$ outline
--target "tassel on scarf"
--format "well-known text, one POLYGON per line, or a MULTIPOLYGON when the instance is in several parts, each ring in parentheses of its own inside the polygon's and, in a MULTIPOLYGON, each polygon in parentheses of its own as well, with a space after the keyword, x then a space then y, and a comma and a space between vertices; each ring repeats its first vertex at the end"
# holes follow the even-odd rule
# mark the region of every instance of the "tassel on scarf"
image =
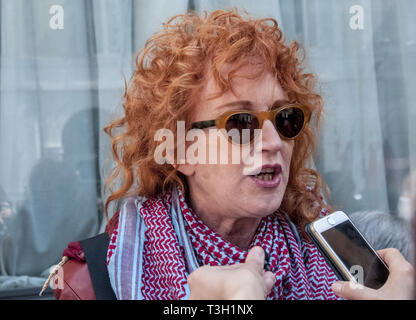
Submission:
POLYGON ((52 279, 52 277, 56 274, 60 267, 61 268, 69 259, 69 257, 65 256, 64 255, 61 261, 53 270, 49 275, 43 286, 41 291, 39 294, 39 296, 42 296, 43 293, 46 289, 52 279))

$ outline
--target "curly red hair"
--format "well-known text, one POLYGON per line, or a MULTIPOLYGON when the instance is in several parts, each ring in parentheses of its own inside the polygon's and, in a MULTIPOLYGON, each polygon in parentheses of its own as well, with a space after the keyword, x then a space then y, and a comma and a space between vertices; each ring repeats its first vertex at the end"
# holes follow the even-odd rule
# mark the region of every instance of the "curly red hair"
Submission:
POLYGON ((281 206, 299 226, 316 218, 319 212, 313 204, 316 199, 321 206, 325 206, 320 197, 313 198, 306 188, 311 188, 315 194, 321 194, 324 190, 329 196, 329 190, 317 171, 310 169, 311 156, 315 153, 315 147, 323 106, 323 101, 320 95, 315 92, 315 78, 313 74, 304 72, 302 66, 304 55, 298 43, 294 41, 287 45, 276 21, 272 18, 254 19, 246 12, 241 15, 236 8, 228 11, 217 10, 209 14, 205 12, 200 16, 193 12, 174 16, 163 24, 163 30, 151 37, 137 55, 135 72, 125 90, 123 107, 125 113, 123 117, 108 124, 103 130, 110 136, 115 167, 105 183, 106 188, 117 179, 121 178, 121 186, 109 195, 105 204, 105 211, 107 220, 109 202, 133 195, 152 197, 157 196, 178 183, 185 193, 186 181, 176 167, 168 164, 160 165, 155 162, 154 153, 158 143, 153 140, 157 130, 161 128, 169 129, 176 134, 176 121, 189 119, 192 112, 195 97, 206 82, 207 68, 220 88, 219 96, 232 88, 231 83, 233 76, 242 64, 250 58, 260 59, 264 70, 270 71, 276 77, 291 101, 302 104, 313 112, 313 120, 296 140, 293 152, 289 180, 281 206), (226 78, 221 72, 225 63, 232 63, 233 68, 226 78), (117 128, 125 129, 114 136, 113 132, 117 128))

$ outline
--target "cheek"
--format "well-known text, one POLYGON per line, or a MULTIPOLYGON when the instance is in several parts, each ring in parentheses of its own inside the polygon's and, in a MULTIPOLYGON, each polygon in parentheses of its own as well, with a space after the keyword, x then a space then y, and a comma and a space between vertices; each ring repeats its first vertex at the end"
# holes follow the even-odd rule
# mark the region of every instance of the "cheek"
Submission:
POLYGON ((214 134, 205 136, 205 143, 200 143, 198 147, 204 150, 204 153, 206 161, 205 163, 199 163, 195 165, 195 169, 196 177, 201 184, 206 184, 206 188, 214 182, 219 187, 218 182, 223 186, 228 185, 237 179, 241 170, 240 166, 233 163, 239 163, 240 161, 239 154, 239 146, 231 144, 224 136, 224 135, 218 132, 218 135, 214 134))
POLYGON ((295 143, 294 141, 290 141, 285 147, 286 147, 284 152, 285 154, 285 156, 288 162, 290 163, 292 156, 294 148, 295 143))
POLYGON ((289 174, 290 166, 294 148, 294 141, 288 141, 290 142, 285 142, 283 147, 281 151, 283 160, 284 161, 284 165, 286 169, 287 176, 288 178, 289 174))
POLYGON ((223 202, 225 201, 230 202, 230 200, 235 198, 242 193, 238 191, 241 183, 238 173, 236 169, 237 165, 225 164, 215 164, 217 165, 201 164, 203 165, 197 165, 194 178, 195 183, 205 196, 209 195, 219 201, 223 202))
POLYGON ((204 170, 204 169, 201 165, 201 175, 200 175, 203 180, 208 181, 210 180, 212 175, 211 176, 211 171, 209 170, 204 170))

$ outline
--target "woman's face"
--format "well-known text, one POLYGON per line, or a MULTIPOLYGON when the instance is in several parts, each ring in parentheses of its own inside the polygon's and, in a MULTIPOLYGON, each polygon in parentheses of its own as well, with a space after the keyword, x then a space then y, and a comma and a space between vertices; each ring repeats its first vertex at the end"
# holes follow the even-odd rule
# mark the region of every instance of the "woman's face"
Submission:
MULTIPOLYGON (((261 163, 254 164, 250 168, 268 166, 274 171, 271 181, 265 181, 258 177, 247 175, 247 166, 241 157, 238 164, 233 164, 232 157, 232 152, 239 151, 241 146, 228 142, 226 138, 220 134, 216 147, 208 138, 210 130, 218 130, 214 127, 204 130, 207 138, 205 146, 208 154, 216 149, 218 155, 218 163, 210 164, 187 164, 179 166, 179 170, 187 176, 187 181, 190 191, 191 204, 196 211, 200 210, 224 217, 231 218, 259 218, 269 215, 279 208, 287 186, 294 141, 281 139, 271 121, 267 120, 263 123, 261 142, 261 147, 256 154, 261 159, 261 163), (220 163, 219 158, 225 152, 228 157, 227 163, 220 163)), ((215 119, 225 112, 235 110, 266 111, 277 101, 287 101, 288 97, 277 80, 269 73, 263 73, 262 77, 255 79, 249 79, 242 77, 234 77, 233 82, 234 93, 229 91, 217 98, 210 100, 206 99, 217 92, 218 88, 213 78, 209 78, 207 84, 201 92, 192 116, 192 122, 210 120, 215 119)), ((244 67, 238 74, 246 74, 250 71, 249 67, 244 67)), ((251 155, 253 156, 254 149, 251 145, 251 155)))

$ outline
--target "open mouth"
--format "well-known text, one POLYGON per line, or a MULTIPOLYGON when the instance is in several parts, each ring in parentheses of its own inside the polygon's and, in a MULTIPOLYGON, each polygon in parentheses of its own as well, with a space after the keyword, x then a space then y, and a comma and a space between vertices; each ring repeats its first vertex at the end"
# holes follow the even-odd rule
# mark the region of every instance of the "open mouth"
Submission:
POLYGON ((263 166, 261 170, 258 174, 254 174, 250 176, 251 179, 257 186, 265 188, 272 188, 276 187, 280 184, 280 180, 281 180, 280 174, 282 171, 281 166, 278 164, 274 165, 267 165, 263 166))
POLYGON ((273 178, 275 174, 275 168, 264 168, 259 174, 255 175, 252 176, 255 177, 255 178, 263 181, 269 181, 273 180, 273 178))

